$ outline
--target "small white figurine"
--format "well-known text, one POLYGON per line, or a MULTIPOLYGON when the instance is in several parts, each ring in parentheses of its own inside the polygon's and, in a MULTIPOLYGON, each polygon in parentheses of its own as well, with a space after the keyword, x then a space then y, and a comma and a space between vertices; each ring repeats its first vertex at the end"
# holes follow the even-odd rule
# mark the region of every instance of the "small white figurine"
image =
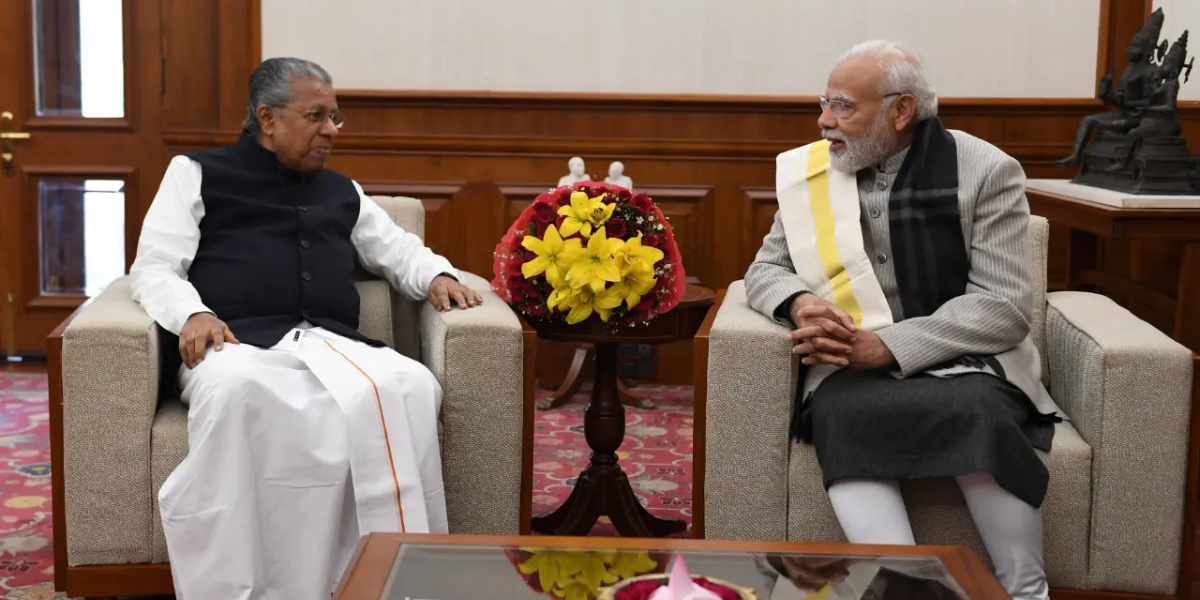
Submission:
POLYGON ((622 162, 617 161, 611 163, 609 170, 609 174, 605 181, 607 183, 623 187, 627 189, 632 189, 634 185, 630 177, 624 175, 624 166, 622 162))
POLYGON ((720 596, 698 585, 694 582, 682 555, 676 555, 669 578, 668 585, 660 587, 650 596, 649 600, 720 600, 720 596))
POLYGON ((585 163, 581 157, 573 157, 568 162, 569 170, 569 174, 562 177, 558 183, 558 187, 566 186, 570 186, 581 181, 590 181, 590 177, 585 171, 585 163))

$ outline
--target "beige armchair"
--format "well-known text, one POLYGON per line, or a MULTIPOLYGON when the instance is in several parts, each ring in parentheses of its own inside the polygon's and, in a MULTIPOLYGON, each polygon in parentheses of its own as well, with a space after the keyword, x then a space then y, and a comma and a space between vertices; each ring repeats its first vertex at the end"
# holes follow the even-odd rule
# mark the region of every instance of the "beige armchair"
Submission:
MULTIPOLYGON (((1045 384, 1071 421, 1058 425, 1052 451, 1041 456, 1051 474, 1050 490, 1043 506, 1046 566, 1052 587, 1163 595, 1186 591, 1191 578, 1181 575, 1182 547, 1193 543, 1190 514, 1196 512, 1195 498, 1185 507, 1185 487, 1195 476, 1195 464, 1189 468, 1190 417, 1194 400, 1193 353, 1104 296, 1079 292, 1046 293, 1047 221, 1035 215, 1030 221, 1031 260, 1036 274, 1033 335, 1043 356, 1045 384)), ((796 370, 784 328, 748 307, 741 281, 731 285, 709 316, 710 329, 699 334, 697 365, 706 369, 706 385, 697 395, 697 419, 706 429, 696 445, 703 451, 698 526, 706 537, 718 539, 845 541, 824 489, 820 469, 812 445, 791 443, 788 434, 796 370)), ((968 545, 985 561, 989 559, 954 481, 928 481, 904 485, 907 505, 918 543, 968 545)))
MULTIPOLYGON (((159 328, 131 297, 128 279, 119 279, 73 315, 50 337, 52 445, 57 589, 78 597, 172 593, 168 558, 156 496, 168 474, 182 461, 187 451, 187 409, 177 398, 161 395, 160 384, 174 375, 161 370, 163 353, 176 349, 160 347, 159 328)), ((483 305, 467 311, 438 312, 425 302, 411 302, 394 293, 388 283, 371 275, 357 284, 362 299, 360 331, 429 366, 444 388, 444 398, 439 428, 450 529, 452 533, 515 534, 528 531, 531 454, 524 449, 525 419, 532 416, 532 371, 530 345, 535 339, 483 278, 466 273, 464 282, 485 296, 483 305)), ((402 227, 423 237, 425 212, 418 199, 378 197, 374 198, 402 227)))

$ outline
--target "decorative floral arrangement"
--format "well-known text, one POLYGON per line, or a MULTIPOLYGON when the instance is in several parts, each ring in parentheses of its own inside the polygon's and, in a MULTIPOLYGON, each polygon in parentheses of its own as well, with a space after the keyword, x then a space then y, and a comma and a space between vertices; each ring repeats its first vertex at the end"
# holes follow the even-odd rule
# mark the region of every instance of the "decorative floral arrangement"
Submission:
MULTIPOLYGON (((667 579, 658 578, 654 579, 645 579, 633 582, 621 587, 613 596, 613 600, 649 600, 658 589, 667 585, 667 579)), ((743 595, 730 587, 701 576, 693 576, 692 580, 696 585, 715 594, 723 600, 743 600, 743 595)))
POLYGON ((531 589, 537 592, 566 600, 594 600, 602 587, 649 573, 659 573, 667 562, 644 551, 518 548, 505 552, 531 589))
POLYGON ((601 595, 602 600, 757 600, 757 596, 751 588, 737 588, 726 582, 702 576, 694 576, 689 570, 684 556, 676 555, 670 576, 660 573, 638 576, 607 588, 601 595))
POLYGON ((649 196, 607 183, 581 182, 539 195, 516 220, 494 250, 493 290, 521 314, 534 321, 564 320, 569 324, 581 323, 594 315, 613 329, 647 323, 679 304, 686 287, 686 278, 680 254, 669 222, 649 196))

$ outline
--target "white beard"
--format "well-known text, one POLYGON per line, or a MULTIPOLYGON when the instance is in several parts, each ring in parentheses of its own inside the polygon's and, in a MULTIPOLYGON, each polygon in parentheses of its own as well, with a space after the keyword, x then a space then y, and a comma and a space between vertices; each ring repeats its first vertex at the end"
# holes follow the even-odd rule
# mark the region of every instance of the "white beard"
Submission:
POLYGON ((896 144, 896 135, 889 129, 885 113, 881 112, 878 117, 863 135, 857 138, 847 138, 835 130, 826 130, 821 133, 826 139, 844 142, 845 146, 841 151, 830 153, 831 166, 837 170, 848 173, 853 173, 883 161, 894 152, 896 144))

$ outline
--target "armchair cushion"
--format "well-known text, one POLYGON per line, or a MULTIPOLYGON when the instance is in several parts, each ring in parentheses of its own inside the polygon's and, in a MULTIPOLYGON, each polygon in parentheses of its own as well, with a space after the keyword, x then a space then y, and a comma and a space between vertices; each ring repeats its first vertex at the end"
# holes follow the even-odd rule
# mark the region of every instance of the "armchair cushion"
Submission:
POLYGON ((712 328, 709 342, 707 408, 706 412, 705 535, 715 539, 787 540, 789 428, 796 369, 785 328, 748 306, 744 283, 738 280, 729 286, 712 328))
POLYGON ((151 483, 151 426, 158 404, 159 380, 159 336, 156 324, 132 299, 128 278, 119 278, 91 301, 65 329, 62 345, 63 422, 64 432, 64 489, 69 563, 73 565, 147 561, 151 560, 151 496, 146 493, 151 483))
POLYGON ((1093 450, 1088 588, 1152 594, 1174 594, 1179 569, 1183 510, 1184 499, 1193 371, 1192 352, 1106 297, 1082 292, 1049 293, 1046 336, 1052 395, 1072 419, 1079 432, 1093 450))
POLYGON ((520 528, 522 432, 523 419, 533 417, 522 402, 512 399, 523 399, 523 347, 521 322, 507 304, 490 290, 489 282, 478 276, 463 272, 463 283, 483 295, 483 304, 469 310, 439 311, 426 302, 420 308, 420 352, 424 362, 442 385, 444 397, 441 413, 443 427, 442 458, 449 520, 455 533, 515 533, 520 528), (497 506, 507 507, 498 513, 497 506))

